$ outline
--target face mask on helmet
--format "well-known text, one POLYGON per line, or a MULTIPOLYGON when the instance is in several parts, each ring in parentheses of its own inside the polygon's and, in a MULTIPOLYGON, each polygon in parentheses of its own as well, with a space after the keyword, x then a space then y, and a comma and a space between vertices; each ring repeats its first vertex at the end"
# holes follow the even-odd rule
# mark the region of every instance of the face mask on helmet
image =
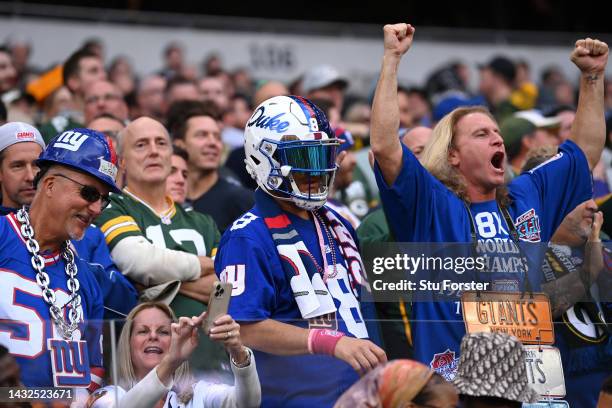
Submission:
POLYGON ((337 167, 336 163, 339 141, 335 138, 323 113, 311 102, 301 97, 283 96, 270 99, 258 107, 245 130, 245 149, 247 169, 261 188, 274 197, 293 202, 296 206, 308 210, 316 209, 325 204, 337 167))

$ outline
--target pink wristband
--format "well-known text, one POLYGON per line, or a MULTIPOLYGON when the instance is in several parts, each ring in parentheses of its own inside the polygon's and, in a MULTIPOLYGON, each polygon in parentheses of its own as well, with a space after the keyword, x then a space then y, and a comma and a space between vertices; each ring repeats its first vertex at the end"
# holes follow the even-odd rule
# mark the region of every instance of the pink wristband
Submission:
POLYGON ((311 354, 324 354, 333 356, 336 345, 341 338, 345 335, 343 332, 325 329, 311 329, 308 338, 308 349, 311 354))

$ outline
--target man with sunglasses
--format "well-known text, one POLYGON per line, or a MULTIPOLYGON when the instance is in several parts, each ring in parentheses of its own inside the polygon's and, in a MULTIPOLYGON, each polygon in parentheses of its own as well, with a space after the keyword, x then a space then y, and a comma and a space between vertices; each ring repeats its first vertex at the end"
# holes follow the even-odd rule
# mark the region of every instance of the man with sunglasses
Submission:
POLYGON ((355 232, 347 220, 325 205, 337 170, 336 157, 339 141, 335 136, 324 113, 313 102, 298 96, 278 96, 265 101, 256 108, 245 128, 245 143, 246 169, 259 186, 255 193, 255 205, 231 225, 223 236, 215 263, 215 270, 223 281, 232 282, 233 286, 230 314, 241 324, 241 338, 254 350, 262 391, 262 406, 303 407, 329 407, 365 372, 386 361, 385 351, 369 340, 374 335, 366 324, 366 310, 359 303, 365 271, 356 245, 355 232))
MULTIPOLYGON (((36 161, 45 147, 42 137, 37 129, 25 123, 19 122, 11 122, 0 127, 0 184, 2 188, 2 202, 0 208, 0 215, 5 215, 16 212, 23 207, 31 204, 35 191, 33 181, 39 169, 36 161)), ((72 240, 71 243, 78 257, 94 265, 93 271, 103 293, 105 310, 104 314, 105 320, 126 316, 137 302, 137 292, 131 283, 121 274, 111 258, 102 233, 97 227, 89 225, 82 240, 72 240)))
MULTIPOLYGON (((101 346, 103 309, 102 294, 91 265, 77 257, 70 241, 80 241, 90 225, 108 202, 109 191, 119 191, 114 182, 116 171, 116 155, 103 135, 88 129, 72 129, 55 137, 34 163, 28 162, 31 167, 37 166, 40 170, 33 180, 35 191, 30 208, 24 206, 16 212, 0 217, 0 281, 0 343, 6 345, 21 367, 23 384, 28 387, 74 387, 91 392, 100 385, 103 373, 101 346)), ((40 134, 30 129, 32 140, 39 141, 40 134)))

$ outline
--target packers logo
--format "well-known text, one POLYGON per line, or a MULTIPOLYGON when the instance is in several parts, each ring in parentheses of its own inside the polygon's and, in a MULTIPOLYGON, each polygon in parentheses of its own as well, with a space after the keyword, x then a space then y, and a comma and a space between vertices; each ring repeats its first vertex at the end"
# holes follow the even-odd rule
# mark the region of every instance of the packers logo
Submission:
POLYGON ((597 312, 590 310, 582 303, 577 303, 565 312, 562 316, 563 321, 571 332, 580 339, 588 343, 602 343, 607 337, 607 332, 601 316, 597 315, 597 312))

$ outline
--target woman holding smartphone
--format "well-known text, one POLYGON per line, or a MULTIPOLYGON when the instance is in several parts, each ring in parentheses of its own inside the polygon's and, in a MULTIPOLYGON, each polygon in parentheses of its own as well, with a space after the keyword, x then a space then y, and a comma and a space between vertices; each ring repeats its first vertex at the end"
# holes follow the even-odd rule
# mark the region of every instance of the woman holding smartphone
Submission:
POLYGON ((167 305, 157 302, 147 302, 137 306, 129 313, 119 340, 118 351, 118 364, 119 378, 118 385, 108 386, 96 391, 90 398, 87 406, 93 408, 120 407, 145 408, 169 406, 191 408, 226 407, 255 407, 260 405, 261 397, 261 389, 251 350, 243 346, 240 337, 240 326, 227 314, 215 319, 208 332, 209 337, 213 340, 222 342, 229 354, 235 379, 235 386, 197 381, 191 376, 187 360, 198 343, 198 330, 206 316, 206 312, 193 318, 181 317, 178 321, 172 311, 167 305))

